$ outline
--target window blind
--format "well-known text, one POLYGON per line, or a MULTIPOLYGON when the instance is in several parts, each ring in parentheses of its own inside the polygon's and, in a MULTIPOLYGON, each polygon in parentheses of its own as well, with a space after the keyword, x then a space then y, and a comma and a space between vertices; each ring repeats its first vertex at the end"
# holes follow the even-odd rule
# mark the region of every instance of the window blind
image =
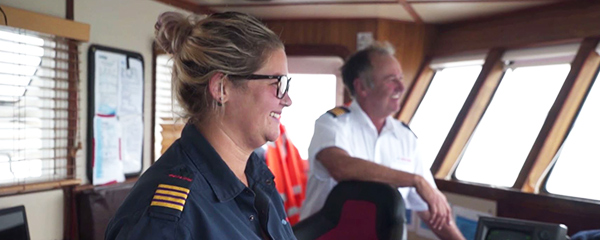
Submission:
POLYGON ((77 46, 74 41, 59 37, 0 25, 0 187, 24 184, 70 179, 74 178, 74 161, 68 150, 75 145, 77 134, 77 104, 78 74, 77 46))
POLYGON ((155 81, 156 85, 155 96, 155 147, 155 158, 158 159, 174 141, 180 137, 181 130, 185 122, 185 121, 180 120, 175 116, 182 111, 172 93, 172 83, 171 81, 173 64, 170 55, 166 54, 159 54, 156 58, 156 66, 155 81))
POLYGON ((514 69, 520 67, 525 67, 560 64, 569 63, 573 61, 581 43, 571 43, 569 44, 564 44, 560 45, 531 48, 511 50, 506 52, 502 58, 506 65, 505 68, 509 68, 514 69))

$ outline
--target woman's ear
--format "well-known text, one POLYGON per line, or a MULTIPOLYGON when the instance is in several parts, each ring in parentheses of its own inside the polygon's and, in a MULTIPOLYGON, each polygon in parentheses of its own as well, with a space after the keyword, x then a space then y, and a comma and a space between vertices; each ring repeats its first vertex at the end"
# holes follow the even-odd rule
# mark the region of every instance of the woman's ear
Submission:
POLYGON ((228 83, 227 78, 223 73, 219 72, 217 73, 216 73, 210 78, 209 83, 209 89, 211 97, 216 101, 219 105, 224 103, 227 99, 227 95, 226 86, 228 83))

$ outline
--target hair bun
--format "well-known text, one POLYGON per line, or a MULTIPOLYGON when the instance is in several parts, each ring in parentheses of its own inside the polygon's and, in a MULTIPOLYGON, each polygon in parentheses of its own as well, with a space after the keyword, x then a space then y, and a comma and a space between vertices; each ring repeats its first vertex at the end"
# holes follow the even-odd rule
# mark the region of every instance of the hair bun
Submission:
POLYGON ((190 22, 183 14, 175 12, 164 12, 159 16, 155 25, 155 30, 156 40, 159 46, 165 51, 170 54, 176 54, 181 50, 182 46, 189 35, 190 35, 193 28, 192 24, 190 22))

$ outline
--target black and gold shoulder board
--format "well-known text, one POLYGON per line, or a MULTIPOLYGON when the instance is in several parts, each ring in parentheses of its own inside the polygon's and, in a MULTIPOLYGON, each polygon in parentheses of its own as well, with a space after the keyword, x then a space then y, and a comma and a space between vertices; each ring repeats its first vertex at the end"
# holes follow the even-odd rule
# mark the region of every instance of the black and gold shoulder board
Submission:
POLYGON ((161 216, 165 217, 172 216, 174 220, 178 219, 183 211, 189 194, 191 189, 190 189, 193 179, 193 174, 186 166, 181 168, 175 169, 162 178, 163 180, 157 186, 150 205, 150 212, 155 213, 154 216, 161 216))
POLYGON ((401 121, 401 124, 409 130, 415 137, 415 138, 419 138, 417 136, 412 130, 409 126, 409 125, 401 121))
POLYGON ((326 113, 328 113, 334 116, 332 117, 337 117, 350 112, 350 110, 346 107, 342 106, 331 109, 326 113))

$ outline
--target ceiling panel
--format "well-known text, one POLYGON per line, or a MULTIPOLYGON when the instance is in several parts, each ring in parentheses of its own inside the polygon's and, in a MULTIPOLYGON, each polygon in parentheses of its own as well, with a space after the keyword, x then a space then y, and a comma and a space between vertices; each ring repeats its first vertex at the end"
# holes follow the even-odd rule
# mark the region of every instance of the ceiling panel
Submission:
POLYGON ((444 23, 467 19, 491 15, 513 11, 556 2, 556 1, 548 0, 550 1, 531 1, 527 2, 523 1, 519 2, 515 1, 497 2, 444 2, 412 3, 411 5, 420 16, 425 23, 444 23))
POLYGON ((391 19, 405 21, 413 21, 411 17, 400 4, 383 4, 330 4, 308 5, 265 6, 257 7, 250 6, 238 7, 214 7, 210 8, 219 12, 224 11, 235 11, 244 12, 258 17, 264 19, 298 19, 321 18, 378 18, 391 19))
POLYGON ((224 5, 239 5, 243 6, 254 5, 278 5, 282 4, 287 5, 296 5, 301 4, 306 5, 310 5, 314 4, 316 6, 320 4, 351 3, 360 3, 358 4, 372 3, 376 4, 384 2, 393 3, 397 3, 397 0, 194 0, 195 3, 202 5, 210 6, 217 5, 221 6, 224 5))

